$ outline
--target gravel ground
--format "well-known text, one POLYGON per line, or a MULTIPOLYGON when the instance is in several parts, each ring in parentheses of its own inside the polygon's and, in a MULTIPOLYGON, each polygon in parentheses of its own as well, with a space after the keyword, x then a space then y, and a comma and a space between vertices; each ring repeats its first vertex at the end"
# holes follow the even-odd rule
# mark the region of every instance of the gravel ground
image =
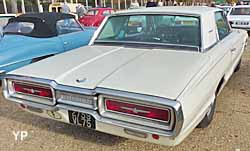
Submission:
POLYGON ((64 151, 90 151, 100 150, 104 151, 109 150, 118 151, 137 151, 145 150, 152 151, 160 150, 171 151, 215 151, 219 150, 224 151, 250 151, 250 66, 250 46, 248 46, 244 54, 241 70, 232 76, 232 77, 217 100, 217 105, 215 117, 209 128, 203 129, 196 129, 179 145, 175 147, 170 147, 137 141, 123 138, 107 134, 85 129, 35 116, 29 113, 24 112, 15 105, 5 101, 0 94, 0 151, 41 151, 53 151, 57 150, 64 151), (28 131, 28 137, 22 141, 18 140, 16 141, 12 131, 28 131))

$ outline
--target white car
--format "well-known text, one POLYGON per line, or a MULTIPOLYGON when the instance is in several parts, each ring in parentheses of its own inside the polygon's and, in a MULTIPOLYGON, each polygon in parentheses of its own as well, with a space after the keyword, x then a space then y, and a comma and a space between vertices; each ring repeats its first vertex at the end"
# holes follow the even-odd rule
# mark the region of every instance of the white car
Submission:
POLYGON ((228 13, 230 10, 232 6, 228 5, 216 5, 216 7, 221 9, 226 13, 224 14, 228 14, 228 13))
POLYGON ((221 9, 205 7, 185 7, 162 7, 131 10, 114 14, 104 20, 93 37, 89 46, 84 47, 49 58, 9 73, 3 81, 3 90, 5 98, 20 105, 22 109, 40 116, 71 124, 93 129, 99 131, 123 137, 165 145, 177 145, 193 131, 197 126, 203 128, 207 127, 213 119, 216 103, 216 98, 233 73, 240 69, 241 58, 246 44, 247 34, 245 30, 232 30, 221 9))
POLYGON ((0 25, 1 27, 5 26, 8 22, 9 19, 17 16, 15 15, 17 14, 0 14, 0 25))
POLYGON ((231 27, 235 28, 244 29, 248 31, 250 31, 250 5, 237 5, 233 7, 232 7, 229 12, 227 16, 228 19, 230 24, 231 24, 231 27))
POLYGON ((3 36, 3 27, 7 24, 9 19, 17 16, 15 15, 17 14, 0 14, 0 41, 3 36))

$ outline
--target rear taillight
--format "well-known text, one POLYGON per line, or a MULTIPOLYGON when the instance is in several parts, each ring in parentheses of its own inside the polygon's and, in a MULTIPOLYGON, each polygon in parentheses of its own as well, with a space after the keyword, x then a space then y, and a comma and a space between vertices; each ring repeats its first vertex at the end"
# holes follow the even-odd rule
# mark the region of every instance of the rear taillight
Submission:
POLYGON ((15 92, 18 93, 26 94, 40 97, 51 98, 51 99, 53 98, 52 91, 50 88, 48 88, 40 86, 30 84, 26 84, 13 81, 13 87, 15 92))
POLYGON ((170 110, 166 109, 159 108, 155 107, 147 106, 131 103, 118 101, 116 100, 106 99, 105 102, 106 110, 110 111, 117 112, 130 115, 133 115, 149 119, 160 120, 160 121, 169 122, 170 120, 170 110))

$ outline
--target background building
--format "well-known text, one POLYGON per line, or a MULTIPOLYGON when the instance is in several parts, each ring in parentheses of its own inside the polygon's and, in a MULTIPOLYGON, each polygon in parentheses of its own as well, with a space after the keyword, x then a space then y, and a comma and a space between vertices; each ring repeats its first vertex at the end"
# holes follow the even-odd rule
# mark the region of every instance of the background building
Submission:
MULTIPOLYGON (((3 13, 23 13, 48 11, 49 6, 51 3, 60 2, 64 2, 64 0, 0 0, 0 14, 3 13)), ((140 6, 145 6, 147 2, 147 0, 67 0, 68 3, 80 3, 88 7, 110 7, 116 9, 114 10, 128 9, 132 1, 136 1, 138 2, 140 6)), ((179 2, 180 4, 187 5, 201 5, 210 4, 212 0, 163 0, 164 5, 173 5, 174 2, 179 2)), ((154 0, 157 1, 159 0, 154 0)))

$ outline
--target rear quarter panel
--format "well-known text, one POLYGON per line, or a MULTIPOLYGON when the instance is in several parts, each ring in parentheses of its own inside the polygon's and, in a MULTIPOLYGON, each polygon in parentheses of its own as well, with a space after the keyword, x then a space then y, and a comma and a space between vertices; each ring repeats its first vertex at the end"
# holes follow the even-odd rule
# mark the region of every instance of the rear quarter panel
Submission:
MULTIPOLYGON (((232 46, 231 36, 236 36, 235 35, 228 36, 218 43, 208 51, 202 54, 208 56, 207 62, 199 72, 195 76, 184 90, 177 100, 181 102, 183 110, 184 118, 184 122, 182 132, 183 136, 187 136, 199 123, 203 118, 208 110, 209 105, 210 105, 216 96, 216 90, 222 78, 226 76, 232 68, 232 64, 231 55, 230 49, 232 46)), ((226 79, 225 84, 228 79, 226 79)))

